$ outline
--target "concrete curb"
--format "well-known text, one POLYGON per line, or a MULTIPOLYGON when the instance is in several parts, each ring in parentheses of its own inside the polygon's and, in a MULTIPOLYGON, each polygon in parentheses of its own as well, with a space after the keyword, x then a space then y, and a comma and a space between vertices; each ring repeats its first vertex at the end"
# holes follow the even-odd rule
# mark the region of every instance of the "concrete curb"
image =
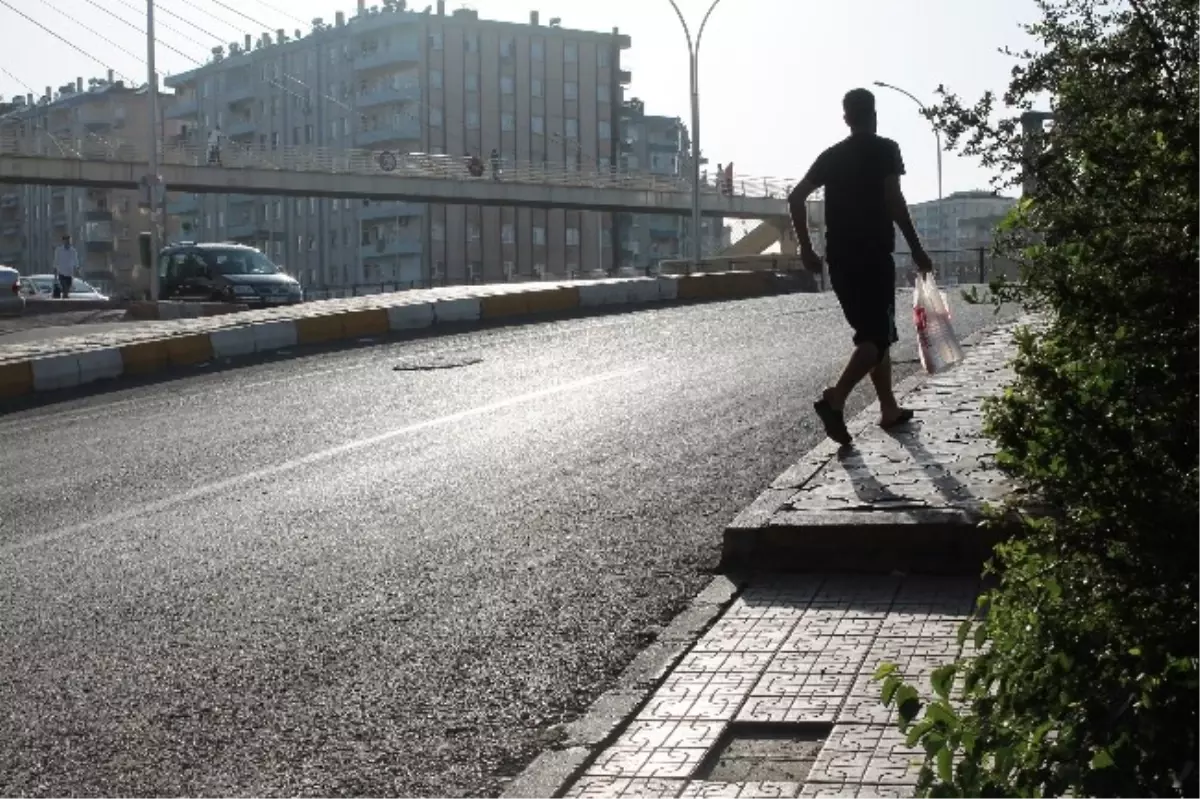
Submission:
MULTIPOLYGON (((898 569, 935 573, 977 572, 1002 536, 1001 531, 978 528, 979 518, 958 510, 909 511, 910 521, 898 521, 892 513, 860 514, 849 524, 845 515, 823 515, 811 512, 788 514, 781 509, 838 454, 841 447, 827 438, 777 478, 724 529, 720 571, 757 571, 769 562, 773 571, 838 571, 888 574, 898 569), (795 558, 783 556, 797 535, 806 534, 802 565, 794 563, 795 558)), ((879 415, 877 400, 854 417, 847 426, 856 439, 879 415)), ((897 384, 894 390, 900 401, 926 383, 928 375, 920 371, 897 384)), ((964 348, 974 346, 993 330, 989 327, 976 331, 963 339, 964 348)))
POLYGON ((615 685, 595 700, 586 713, 578 719, 552 729, 550 733, 558 735, 558 741, 539 755, 526 769, 506 786, 501 797, 514 798, 560 797, 619 735, 671 673, 692 646, 724 612, 747 585, 749 580, 737 575, 717 576, 665 629, 652 644, 638 654, 618 678, 615 685))
POLYGON ((137 313, 163 313, 164 306, 180 305, 177 326, 149 338, 137 335, 125 343, 101 347, 85 346, 70 350, 0 361, 0 399, 14 398, 128 376, 142 377, 181 367, 287 349, 301 345, 326 344, 423 330, 447 324, 461 325, 531 321, 541 317, 551 318, 578 310, 602 312, 642 305, 757 297, 797 290, 787 277, 765 272, 703 273, 685 277, 621 278, 565 283, 502 284, 438 289, 324 301, 277 309, 230 314, 244 307, 221 304, 144 303, 137 313), (215 314, 228 314, 219 318, 199 318, 215 314))
POLYGON ((213 302, 133 301, 126 305, 127 318, 139 320, 165 320, 199 318, 242 312, 250 310, 249 305, 236 303, 213 302))

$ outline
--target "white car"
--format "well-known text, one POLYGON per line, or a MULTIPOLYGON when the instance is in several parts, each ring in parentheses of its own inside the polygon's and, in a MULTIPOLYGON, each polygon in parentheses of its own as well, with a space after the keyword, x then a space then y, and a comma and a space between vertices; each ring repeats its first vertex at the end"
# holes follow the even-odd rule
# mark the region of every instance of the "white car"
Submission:
POLYGON ((5 266, 0 266, 0 315, 11 315, 23 313, 25 305, 25 299, 22 295, 21 290, 20 276, 18 270, 5 266))
MULTIPOLYGON (((37 301, 59 299, 54 297, 54 289, 57 283, 57 276, 46 274, 21 277, 21 291, 27 298, 37 301)), ((67 301, 82 301, 103 302, 108 301, 109 297, 101 293, 88 283, 77 276, 73 281, 67 301)))

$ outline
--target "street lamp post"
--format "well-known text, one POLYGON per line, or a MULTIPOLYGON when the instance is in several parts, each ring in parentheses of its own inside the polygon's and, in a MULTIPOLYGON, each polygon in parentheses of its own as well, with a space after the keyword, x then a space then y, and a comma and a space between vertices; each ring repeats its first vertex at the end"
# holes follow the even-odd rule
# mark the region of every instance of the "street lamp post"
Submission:
MULTIPOLYGON (((933 128, 935 135, 937 150, 937 176, 938 196, 939 200, 943 199, 942 164, 942 146, 939 128, 934 123, 933 128)), ((927 107, 913 94, 899 87, 880 81, 874 81, 874 85, 881 87, 890 89, 904 95, 915 102, 923 113, 927 112, 927 107)))
POLYGON ((150 292, 151 300, 158 301, 160 288, 157 263, 160 244, 158 222, 159 205, 157 201, 160 189, 158 183, 159 166, 158 161, 159 137, 159 123, 157 109, 157 79, 155 63, 154 0, 147 0, 146 26, 147 30, 147 94, 149 127, 148 156, 148 199, 150 226, 150 292))
POLYGON ((675 0, 668 0, 676 13, 683 28, 688 45, 692 143, 691 152, 692 258, 692 268, 699 270, 702 253, 700 166, 700 131, 698 77, 698 56, 702 35, 711 14, 721 0, 713 0, 703 17, 695 38, 694 43, 688 24, 675 0))

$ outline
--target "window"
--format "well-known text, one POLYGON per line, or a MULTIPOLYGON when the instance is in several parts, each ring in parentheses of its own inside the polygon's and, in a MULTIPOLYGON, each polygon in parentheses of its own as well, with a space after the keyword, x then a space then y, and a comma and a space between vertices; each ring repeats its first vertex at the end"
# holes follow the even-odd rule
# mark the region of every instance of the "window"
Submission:
POLYGON ((531 130, 533 134, 544 134, 544 117, 540 116, 534 116, 531 120, 531 130))
POLYGON ((445 241, 445 229, 443 223, 433 222, 431 225, 431 239, 434 241, 445 241))
POLYGON ((531 60, 536 61, 540 61, 544 60, 544 42, 540 39, 534 39, 531 41, 530 50, 531 60))
POLYGON ((478 91, 478 74, 467 74, 465 77, 465 89, 469 92, 474 92, 478 91))
POLYGON ((603 120, 598 123, 598 131, 599 139, 604 140, 609 140, 611 137, 611 126, 608 120, 603 120))
POLYGON ((532 234, 533 244, 539 246, 544 246, 546 242, 545 228, 541 226, 534 226, 532 229, 532 234))
POLYGON ((531 78, 531 96, 537 98, 543 97, 544 93, 544 88, 542 80, 538 78, 531 78))
POLYGON ((564 44, 564 61, 568 63, 577 62, 578 60, 578 45, 574 42, 568 42, 564 44))
POLYGON ((466 116, 466 128, 472 130, 480 129, 480 120, 478 111, 467 111, 466 116))
POLYGON ((307 239, 308 251, 316 251, 316 237, 310 234, 307 239))
POLYGON ((568 81, 564 83, 564 99, 569 101, 578 100, 578 83, 573 81, 568 81))
POLYGON ((339 121, 334 119, 331 123, 330 132, 331 130, 331 137, 337 138, 339 131, 339 121))
POLYGON ((514 57, 515 51, 515 40, 511 38, 502 39, 500 46, 500 54, 501 58, 508 59, 514 57))
POLYGON ((515 91, 515 86, 514 77, 506 75, 501 77, 500 82, 501 93, 504 95, 512 95, 515 91))
POLYGON ((332 201, 332 209, 335 213, 340 210, 340 202, 341 202, 339 198, 334 198, 332 201))
POLYGON ((569 139, 578 139, 579 133, 579 125, 577 119, 569 118, 565 120, 565 136, 569 139))
POLYGON ((465 35, 464 39, 465 49, 467 53, 479 53, 479 34, 473 32, 465 35))
POLYGON ((478 224, 474 222, 468 222, 468 239, 471 241, 478 241, 480 238, 480 229, 478 224))
POLYGON ((293 128, 292 145, 300 145, 300 129, 298 126, 293 128))
POLYGON ((283 214, 282 201, 276 200, 273 205, 273 215, 274 219, 279 220, 283 219, 283 214))
POLYGON ((348 135, 350 130, 350 119, 351 118, 347 117, 342 120, 343 130, 343 135, 348 135))
POLYGON ((565 242, 566 246, 579 246, 580 240, 580 232, 578 228, 574 227, 568 227, 566 230, 565 242))
POLYGON ((431 50, 438 51, 443 50, 443 36, 441 31, 434 31, 429 34, 429 46, 431 50))
POLYGON ((606 156, 601 156, 598 160, 598 164, 600 171, 609 171, 611 167, 611 162, 610 157, 606 156))
POLYGON ((441 70, 433 69, 429 73, 429 84, 432 89, 443 89, 443 74, 441 70))
POLYGON ((304 203, 302 199, 295 201, 295 209, 297 217, 303 216, 304 212, 304 203))
POLYGON ((309 197, 309 206, 308 210, 310 215, 317 213, 317 198, 313 197, 309 197))
POLYGON ((511 132, 515 130, 515 118, 513 114, 509 113, 503 113, 501 116, 501 129, 505 132, 511 132))
POLYGON ((429 108, 429 125, 433 127, 440 127, 443 123, 443 119, 442 110, 438 108, 429 108))
POLYGON ((596 88, 596 101, 599 103, 606 103, 610 102, 610 87, 604 84, 598 84, 596 88))
POLYGON ((515 243, 515 234, 514 225, 511 223, 506 223, 502 225, 501 234, 502 243, 507 244, 511 244, 515 243))
POLYGON ((312 144, 314 136, 314 126, 310 124, 305 126, 305 144, 312 144))
POLYGON ((609 50, 602 46, 597 48, 597 68, 605 68, 609 66, 609 50))

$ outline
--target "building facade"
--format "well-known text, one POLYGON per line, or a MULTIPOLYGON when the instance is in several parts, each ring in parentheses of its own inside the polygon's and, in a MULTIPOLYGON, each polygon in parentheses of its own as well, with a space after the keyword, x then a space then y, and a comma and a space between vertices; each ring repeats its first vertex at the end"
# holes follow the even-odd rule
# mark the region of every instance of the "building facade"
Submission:
MULTIPOLYGON (((994 192, 976 190, 955 192, 940 200, 911 204, 909 208, 914 226, 925 248, 934 262, 938 278, 955 277, 965 281, 978 279, 981 259, 986 273, 991 262, 990 251, 994 243, 996 228, 1018 201, 1013 198, 1001 196, 994 192)), ((904 238, 897 233, 897 265, 906 269, 911 266, 911 256, 904 238)))
MULTIPOLYGON (((317 20, 309 34, 265 33, 215 51, 210 64, 165 80, 175 91, 165 115, 181 124, 180 138, 202 148, 211 131, 220 126, 228 147, 269 151, 294 146, 478 156, 487 164, 494 149, 505 163, 540 163, 572 169, 613 169, 617 153, 615 134, 628 74, 620 69, 620 53, 631 44, 628 35, 568 30, 556 18, 543 25, 534 11, 527 25, 484 20, 467 8, 447 14, 443 2, 417 13, 396 2, 371 10, 360 0, 356 15, 337 14, 331 25, 317 20)), ((243 195, 169 195, 167 214, 179 222, 184 238, 236 240, 256 244, 312 289, 377 284, 409 285, 529 279, 552 274, 587 274, 616 268, 617 229, 611 213, 309 198, 266 198, 243 195)))
MULTIPOLYGON (((0 262, 17 268, 25 274, 52 272, 52 252, 64 234, 70 234, 81 255, 82 277, 106 291, 117 292, 141 282, 138 234, 149 229, 150 218, 137 191, 86 188, 85 187, 0 186, 0 262)), ((111 70, 105 79, 91 79, 86 87, 82 78, 35 98, 31 93, 0 105, 0 135, 30 138, 44 146, 58 146, 80 150, 103 146, 112 139, 144 138, 149 122, 149 97, 145 86, 132 88, 114 80, 111 70)), ((171 135, 171 126, 164 122, 164 134, 171 135)))
MULTIPOLYGON (((642 172, 690 180, 691 143, 687 127, 680 118, 646 114, 643 101, 634 98, 622 104, 620 123, 621 170, 642 172)), ((653 266, 662 260, 680 258, 691 251, 691 216, 664 214, 618 214, 617 219, 621 249, 621 266, 642 270, 653 266)), ((702 217, 703 255, 713 255, 728 246, 731 231, 725 227, 723 218, 702 217)), ((715 185, 715 173, 711 180, 702 175, 702 181, 715 185)))

